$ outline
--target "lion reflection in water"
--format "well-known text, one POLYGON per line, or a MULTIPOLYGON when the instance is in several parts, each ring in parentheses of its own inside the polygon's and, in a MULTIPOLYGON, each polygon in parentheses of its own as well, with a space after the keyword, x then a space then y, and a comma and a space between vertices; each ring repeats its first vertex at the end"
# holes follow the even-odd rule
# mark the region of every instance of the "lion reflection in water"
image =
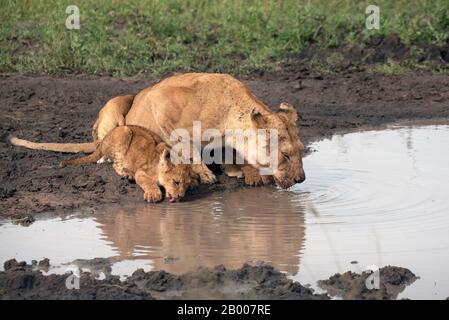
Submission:
POLYGON ((299 257, 304 241, 304 210, 298 198, 287 192, 275 192, 271 189, 262 188, 217 194, 201 199, 176 205, 144 206, 119 209, 95 216, 105 240, 112 242, 113 247, 117 249, 119 259, 151 259, 154 270, 162 270, 179 274, 194 270, 199 266, 212 267, 222 264, 229 268, 239 268, 244 262, 255 263, 262 261, 269 263, 278 269, 293 274, 297 273, 299 268, 299 257))

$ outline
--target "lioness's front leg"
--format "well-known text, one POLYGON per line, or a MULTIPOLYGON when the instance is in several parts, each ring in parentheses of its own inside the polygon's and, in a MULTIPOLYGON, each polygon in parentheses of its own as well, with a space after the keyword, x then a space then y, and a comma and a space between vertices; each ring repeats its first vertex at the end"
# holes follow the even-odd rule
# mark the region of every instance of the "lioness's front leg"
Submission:
POLYGON ((275 183, 274 179, 272 175, 261 175, 262 181, 263 184, 266 185, 270 185, 275 183))
POLYGON ((245 182, 248 185, 254 186, 273 184, 274 180, 272 176, 264 175, 265 176, 260 175, 259 170, 249 165, 243 165, 241 168, 242 171, 244 176, 245 182))
POLYGON ((158 185, 156 178, 151 176, 146 172, 143 170, 138 170, 135 174, 135 180, 138 185, 144 190, 144 200, 148 201, 149 202, 158 202, 162 200, 162 193, 158 185))
POLYGON ((192 169, 193 173, 199 175, 201 183, 206 183, 211 184, 209 183, 214 183, 217 181, 216 177, 208 167, 202 162, 200 163, 202 164, 194 164, 192 165, 192 169))
POLYGON ((223 164, 222 163, 221 168, 224 173, 225 174, 230 177, 243 178, 243 173, 240 165, 230 164, 223 164))

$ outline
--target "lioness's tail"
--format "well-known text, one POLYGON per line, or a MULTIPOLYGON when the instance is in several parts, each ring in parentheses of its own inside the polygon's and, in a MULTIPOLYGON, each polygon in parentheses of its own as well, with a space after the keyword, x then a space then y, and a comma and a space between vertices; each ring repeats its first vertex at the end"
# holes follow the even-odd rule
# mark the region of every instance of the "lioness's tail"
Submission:
POLYGON ((98 161, 102 156, 100 147, 91 154, 87 156, 75 159, 65 160, 61 161, 59 165, 61 166, 59 167, 64 167, 67 165, 72 165, 90 163, 94 163, 98 161))
POLYGON ((9 136, 8 140, 12 145, 25 147, 26 148, 37 150, 43 150, 59 152, 68 153, 76 153, 81 152, 90 153, 95 151, 96 147, 95 142, 85 143, 38 143, 18 138, 13 136, 9 136))

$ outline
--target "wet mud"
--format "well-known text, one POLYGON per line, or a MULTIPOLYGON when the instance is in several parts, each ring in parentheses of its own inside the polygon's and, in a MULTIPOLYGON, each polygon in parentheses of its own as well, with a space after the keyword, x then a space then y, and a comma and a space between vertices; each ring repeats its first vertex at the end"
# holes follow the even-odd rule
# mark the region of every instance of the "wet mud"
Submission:
MULTIPOLYGON (((229 270, 222 266, 217 266, 213 268, 200 268, 196 271, 180 275, 176 275, 162 271, 155 271, 145 272, 141 269, 136 270, 130 277, 123 281, 117 276, 106 275, 105 279, 99 279, 95 273, 82 272, 79 277, 79 289, 67 289, 67 281, 72 288, 76 285, 72 274, 57 275, 53 274, 45 276, 41 270, 50 262, 46 260, 30 264, 10 260, 4 263, 4 271, 0 272, 0 299, 83 299, 87 300, 104 299, 121 299, 144 300, 161 299, 267 299, 296 300, 326 300, 331 298, 326 294, 318 294, 311 289, 287 278, 287 276, 268 265, 250 265, 246 264, 237 269, 229 270)), ((410 270, 389 266, 381 269, 381 290, 374 290, 370 294, 362 284, 368 275, 351 273, 337 274, 322 282, 328 289, 335 289, 332 293, 341 295, 345 298, 355 299, 384 298, 392 299, 417 277, 410 270)), ((94 270, 99 264, 103 267, 107 262, 95 259, 91 261, 83 261, 83 267, 89 266, 94 270)))

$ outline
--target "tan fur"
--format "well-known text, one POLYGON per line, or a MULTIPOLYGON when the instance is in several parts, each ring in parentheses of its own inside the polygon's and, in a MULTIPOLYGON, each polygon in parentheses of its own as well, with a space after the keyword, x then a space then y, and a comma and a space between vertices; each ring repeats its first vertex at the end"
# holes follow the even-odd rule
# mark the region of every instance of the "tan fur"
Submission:
MULTIPOLYGON (((165 143, 171 145, 170 136, 171 131, 178 128, 187 129, 192 137, 193 120, 201 121, 202 131, 211 128, 218 129, 223 137, 226 129, 261 129, 265 128, 277 129, 279 134, 279 166, 273 177, 261 177, 253 170, 245 180, 248 184, 255 185, 274 181, 283 188, 287 188, 297 182, 302 182, 305 178, 302 162, 301 152, 304 147, 300 141, 296 125, 297 117, 295 109, 286 103, 281 103, 279 112, 274 112, 261 101, 241 82, 229 75, 224 74, 190 73, 170 77, 153 86, 143 90, 135 97, 133 105, 126 117, 126 124, 131 125, 138 125, 149 129, 159 135, 165 143)), ((258 163, 253 167, 257 169, 265 164, 258 163)), ((245 150, 237 150, 246 155, 245 150)))
POLYGON ((198 179, 204 182, 211 182, 215 181, 215 177, 205 165, 193 165, 181 164, 175 165, 171 163, 169 149, 166 144, 161 141, 160 137, 141 127, 135 126, 120 126, 112 129, 99 144, 95 152, 88 156, 76 159, 61 161, 61 167, 70 164, 79 164, 97 162, 101 157, 105 156, 113 161, 113 167, 118 175, 134 179, 139 186, 144 190, 144 199, 150 202, 157 202, 162 200, 162 193, 159 186, 163 186, 170 201, 176 201, 184 197, 185 193, 188 188, 198 185, 198 179))
POLYGON ((243 172, 241 166, 233 164, 222 164, 221 166, 221 170, 228 176, 230 177, 243 178, 243 172))
POLYGON ((115 97, 108 101, 104 107, 100 111, 97 119, 93 126, 92 135, 94 142, 101 142, 108 133, 117 126, 121 126, 125 125, 125 116, 129 111, 131 107, 133 102, 134 96, 130 95, 125 96, 119 96, 115 97))
POLYGON ((135 96, 129 95, 124 96, 118 96, 110 99, 100 111, 97 119, 93 126, 92 134, 93 142, 87 143, 37 143, 11 136, 9 140, 11 144, 37 150, 44 150, 68 153, 86 152, 87 153, 94 152, 98 143, 102 141, 105 136, 113 129, 118 126, 123 126, 125 123, 125 117, 131 107, 134 97, 135 96))

